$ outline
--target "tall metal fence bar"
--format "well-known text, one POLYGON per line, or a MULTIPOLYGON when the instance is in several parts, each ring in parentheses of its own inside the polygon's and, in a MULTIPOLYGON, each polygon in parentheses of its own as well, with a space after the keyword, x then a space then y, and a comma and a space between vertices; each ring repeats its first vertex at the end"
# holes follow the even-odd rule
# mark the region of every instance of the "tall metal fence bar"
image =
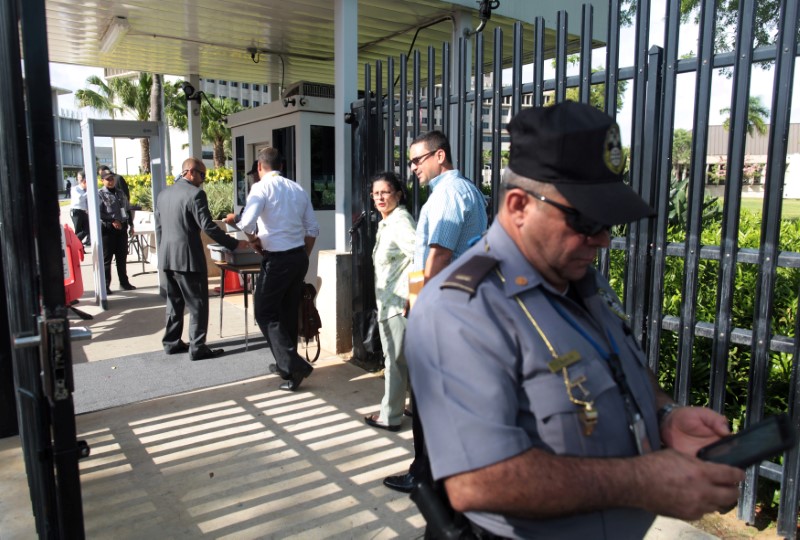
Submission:
MULTIPOLYGON (((780 166, 770 166, 767 171, 768 181, 762 213, 770 217, 770 221, 780 214, 783 187, 782 176, 787 153, 788 137, 784 134, 788 133, 790 120, 790 104, 793 90, 792 85, 795 73, 795 57, 798 49, 797 36, 800 23, 800 6, 797 2, 785 0, 781 3, 780 16, 780 30, 776 50, 774 86, 778 91, 774 92, 771 107, 772 114, 768 148, 768 162, 780 166)), ((783 533, 797 530, 797 514, 790 509, 798 509, 798 478, 800 478, 800 452, 796 449, 785 455, 780 495, 781 511, 778 517, 778 531, 783 533)), ((795 338, 791 352, 793 360, 789 394, 788 399, 790 412, 794 426, 800 426, 800 385, 798 381, 800 349, 800 316, 795 322, 794 334, 795 338)), ((759 253, 759 260, 777 260, 779 266, 787 266, 781 259, 780 255, 775 256, 775 243, 771 244, 768 252, 762 240, 761 245, 765 251, 759 253)), ((800 298, 796 312, 800 314, 800 298)))
MULTIPOLYGON (((703 0, 698 7, 696 57, 678 58, 681 23, 680 2, 665 2, 664 13, 653 13, 650 0, 638 1, 633 65, 620 65, 621 1, 610 0, 605 58, 595 55, 603 66, 593 67, 594 8, 584 5, 579 23, 579 42, 572 37, 566 12, 559 13, 554 28, 548 28, 543 17, 536 17, 531 26, 516 23, 510 45, 498 29, 461 39, 451 54, 450 44, 386 61, 386 71, 376 64, 375 99, 353 103, 353 108, 380 128, 370 132, 384 137, 375 147, 385 154, 376 160, 359 160, 367 169, 372 162, 396 169, 412 188, 411 213, 417 217, 425 194, 406 166, 409 142, 421 131, 440 128, 451 140, 454 164, 477 184, 485 183, 491 202, 489 217, 496 216, 502 165, 501 152, 507 142, 506 121, 523 108, 572 99, 594 104, 615 117, 622 85, 631 85, 626 99, 632 99, 632 122, 622 139, 630 145, 629 183, 656 209, 658 217, 629 225, 599 256, 599 267, 606 275, 622 261, 622 275, 615 275, 636 336, 640 338, 651 369, 658 373, 674 373, 674 378, 665 381, 681 404, 702 402, 723 413, 729 405, 731 352, 736 349, 750 353, 744 427, 764 416, 767 381, 775 355, 793 355, 792 371, 786 395, 775 396, 784 401, 796 427, 800 428, 797 321, 793 331, 776 331, 772 321, 780 269, 800 269, 800 252, 780 250, 781 213, 795 63, 799 55, 797 1, 783 0, 776 44, 754 48, 754 0, 739 2, 735 51, 715 52, 717 1, 703 0), (773 62, 774 90, 770 112, 768 153, 759 247, 739 247, 741 202, 752 63, 773 62), (721 231, 713 246, 702 240, 708 166, 709 122, 712 115, 712 85, 719 69, 729 70, 733 83, 721 231), (673 147, 681 75, 694 77, 691 151, 686 182, 682 186, 675 181, 673 147), (743 328, 736 321, 738 273, 758 271, 751 328, 743 328), (682 191, 685 195, 682 241, 671 240, 670 206, 682 191), (705 320, 697 319, 702 284, 709 289, 708 264, 714 264, 713 310, 708 308, 708 292, 703 293, 705 320), (650 47, 649 20, 664 19, 663 47, 650 47), (665 277, 677 260, 681 267, 679 291, 665 277), (577 74, 569 74, 573 54, 580 54, 577 74), (674 351, 670 364, 665 363, 665 343, 674 351), (553 61, 554 76, 547 78, 545 64, 553 61)), ((740 501, 739 517, 753 523, 758 480, 780 482, 778 534, 796 537, 800 453, 795 449, 786 454, 782 465, 768 461, 749 470, 740 501)), ((364 170, 358 180, 364 182, 378 170, 364 170)), ((368 257, 372 246, 365 246, 361 256, 368 257)), ((367 145, 353 145, 361 152, 367 145)))

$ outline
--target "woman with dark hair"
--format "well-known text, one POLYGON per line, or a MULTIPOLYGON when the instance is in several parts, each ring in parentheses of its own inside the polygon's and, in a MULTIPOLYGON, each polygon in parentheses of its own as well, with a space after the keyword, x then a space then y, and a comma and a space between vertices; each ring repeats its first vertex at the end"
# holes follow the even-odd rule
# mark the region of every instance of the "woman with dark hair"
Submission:
POLYGON ((382 400, 379 414, 366 416, 364 422, 374 427, 395 431, 400 430, 408 384, 408 371, 402 348, 406 325, 405 311, 408 295, 408 272, 413 258, 415 239, 415 221, 403 205, 405 197, 403 185, 394 173, 389 171, 380 173, 373 178, 370 190, 372 200, 382 219, 378 225, 373 257, 375 273, 375 286, 379 331, 384 354, 385 372, 385 393, 382 400))

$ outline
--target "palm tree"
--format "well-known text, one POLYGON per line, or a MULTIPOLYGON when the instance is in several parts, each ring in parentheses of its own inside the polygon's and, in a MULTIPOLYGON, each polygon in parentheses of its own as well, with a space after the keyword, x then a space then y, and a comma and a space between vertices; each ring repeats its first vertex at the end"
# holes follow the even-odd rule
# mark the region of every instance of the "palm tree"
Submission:
POLYGON ((231 131, 225 123, 227 115, 244 110, 243 106, 238 102, 229 98, 206 98, 202 101, 201 109, 202 141, 213 145, 214 164, 216 168, 224 167, 226 160, 226 143, 230 143, 231 131))
MULTIPOLYGON (((82 107, 88 107, 97 111, 107 113, 114 119, 119 112, 130 112, 137 121, 148 121, 150 117, 150 101, 153 77, 150 73, 140 72, 136 80, 125 78, 112 78, 107 82, 95 75, 90 76, 86 81, 88 85, 96 87, 96 89, 88 88, 75 91, 76 102, 82 107)), ((141 168, 143 172, 150 173, 150 150, 148 137, 140 139, 142 157, 141 168)))
MULTIPOLYGON (((761 136, 767 132, 767 126, 766 119, 768 119, 770 111, 762 102, 760 97, 756 96, 750 96, 748 102, 747 133, 752 136, 756 130, 761 136)), ((730 128, 730 106, 720 110, 720 114, 728 116, 723 122, 723 126, 726 131, 730 128)))
POLYGON ((188 130, 188 116, 187 101, 181 87, 182 81, 177 81, 172 83, 164 83, 163 87, 165 108, 165 114, 168 121, 169 125, 183 131, 188 130))

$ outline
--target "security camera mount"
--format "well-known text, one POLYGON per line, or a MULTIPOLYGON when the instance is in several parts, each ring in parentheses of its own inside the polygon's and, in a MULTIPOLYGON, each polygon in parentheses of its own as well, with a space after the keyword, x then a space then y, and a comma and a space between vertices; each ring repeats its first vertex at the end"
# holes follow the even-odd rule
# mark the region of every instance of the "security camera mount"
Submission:
POLYGON ((202 95, 202 91, 198 91, 187 81, 183 81, 181 84, 181 88, 184 93, 186 97, 187 101, 196 101, 200 103, 202 95))

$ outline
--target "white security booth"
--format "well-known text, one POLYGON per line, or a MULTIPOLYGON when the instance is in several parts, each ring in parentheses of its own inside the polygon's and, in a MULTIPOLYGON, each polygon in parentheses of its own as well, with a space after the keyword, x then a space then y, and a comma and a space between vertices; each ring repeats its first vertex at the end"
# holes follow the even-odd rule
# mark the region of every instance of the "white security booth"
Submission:
POLYGON ((230 115, 227 122, 232 131, 232 142, 234 158, 234 204, 236 213, 244 207, 249 189, 246 177, 260 149, 270 145, 279 150, 284 160, 282 175, 300 184, 310 195, 320 227, 320 235, 316 242, 305 281, 314 284, 319 291, 321 279, 317 276, 319 250, 330 250, 335 248, 335 158, 334 103, 332 98, 295 95, 262 106, 230 115))

